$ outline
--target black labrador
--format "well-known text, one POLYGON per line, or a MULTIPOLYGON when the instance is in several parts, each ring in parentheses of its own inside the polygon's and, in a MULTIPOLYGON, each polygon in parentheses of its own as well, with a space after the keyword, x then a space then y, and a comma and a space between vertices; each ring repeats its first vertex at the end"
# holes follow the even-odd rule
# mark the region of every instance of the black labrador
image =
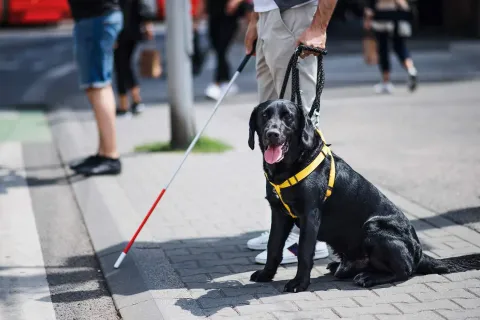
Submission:
POLYGON ((264 157, 264 169, 267 179, 267 198, 272 210, 271 230, 267 248, 268 255, 265 267, 251 275, 251 280, 257 282, 266 282, 272 280, 282 259, 282 251, 288 235, 295 223, 300 229, 297 272, 295 277, 287 283, 284 290, 288 292, 298 292, 306 290, 309 285, 316 240, 323 241, 330 245, 341 262, 332 262, 327 267, 334 276, 341 279, 352 278, 357 285, 367 287, 398 281, 404 281, 415 274, 450 273, 480 268, 480 254, 476 254, 439 260, 424 254, 420 242, 412 225, 402 211, 381 193, 375 186, 354 170, 343 160, 335 154, 331 153, 336 171, 332 195, 324 202, 332 159, 327 156, 316 169, 300 182, 292 186, 281 190, 281 199, 270 183, 280 184, 301 171, 318 156, 324 146, 320 135, 302 108, 287 100, 265 101, 252 111, 249 126, 249 146, 253 151, 255 143, 255 132, 258 136, 259 145, 264 157), (286 204, 297 218, 290 216, 285 206, 286 204))

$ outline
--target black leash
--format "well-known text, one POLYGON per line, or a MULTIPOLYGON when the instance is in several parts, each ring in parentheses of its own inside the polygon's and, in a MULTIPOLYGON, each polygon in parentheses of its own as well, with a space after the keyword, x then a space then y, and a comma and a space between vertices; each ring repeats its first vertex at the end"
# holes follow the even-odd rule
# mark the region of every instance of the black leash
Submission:
POLYGON ((327 50, 314 48, 301 44, 296 49, 289 62, 282 86, 280 95, 280 99, 283 99, 290 74, 292 74, 292 84, 291 101, 297 104, 299 107, 303 107, 301 97, 299 79, 299 73, 297 65, 300 54, 304 51, 311 51, 319 54, 317 57, 317 72, 316 95, 313 103, 308 115, 311 119, 316 111, 320 112, 320 98, 324 87, 325 77, 323 63, 323 56, 327 54, 327 50))

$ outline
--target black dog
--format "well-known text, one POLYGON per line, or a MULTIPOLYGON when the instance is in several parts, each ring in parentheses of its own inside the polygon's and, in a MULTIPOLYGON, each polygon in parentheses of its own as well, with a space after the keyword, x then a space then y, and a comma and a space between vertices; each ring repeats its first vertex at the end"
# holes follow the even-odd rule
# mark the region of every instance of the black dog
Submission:
POLYGON ((258 135, 260 148, 264 156, 264 168, 267 179, 267 198, 273 211, 266 266, 252 274, 251 280, 257 282, 266 282, 272 280, 282 259, 282 251, 288 235, 295 223, 300 227, 300 236, 298 256, 298 268, 295 278, 286 283, 285 292, 298 292, 306 290, 309 285, 316 240, 324 241, 331 246, 340 261, 331 263, 326 267, 338 278, 352 278, 357 285, 367 287, 398 281, 406 280, 415 274, 448 273, 480 269, 480 254, 438 260, 424 254, 415 230, 404 214, 373 185, 335 154, 329 153, 317 167, 304 179, 289 187, 282 189, 280 197, 270 183, 281 184, 301 171, 316 159, 325 147, 320 135, 302 108, 287 100, 276 100, 262 103, 253 110, 250 120, 249 146, 253 151, 255 131, 258 135), (332 195, 325 201, 332 162, 336 172, 332 195), (289 210, 297 217, 290 216, 289 210))

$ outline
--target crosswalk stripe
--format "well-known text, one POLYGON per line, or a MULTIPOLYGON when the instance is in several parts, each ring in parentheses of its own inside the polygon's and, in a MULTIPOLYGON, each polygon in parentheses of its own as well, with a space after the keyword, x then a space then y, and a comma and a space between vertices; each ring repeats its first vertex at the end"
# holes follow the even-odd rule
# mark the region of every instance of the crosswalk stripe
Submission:
POLYGON ((21 144, 14 142, 0 143, 0 276, 0 297, 4 295, 4 299, 0 299, 0 319, 23 320, 55 320, 55 312, 51 301, 49 287, 46 277, 46 273, 31 200, 26 180, 26 175, 23 169, 24 165, 21 144))

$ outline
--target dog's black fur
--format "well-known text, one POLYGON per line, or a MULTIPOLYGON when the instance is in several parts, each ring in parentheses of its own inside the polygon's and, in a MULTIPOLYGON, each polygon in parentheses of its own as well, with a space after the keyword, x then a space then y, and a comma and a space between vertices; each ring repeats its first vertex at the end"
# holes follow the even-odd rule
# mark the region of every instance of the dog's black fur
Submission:
MULTIPOLYGON (((327 267, 336 277, 341 279, 352 278, 357 285, 367 287, 398 281, 403 281, 416 274, 448 273, 480 269, 480 254, 438 260, 423 253, 422 248, 414 228, 404 214, 372 184, 339 157, 333 153, 336 170, 336 177, 332 195, 324 202, 331 163, 329 156, 306 178, 296 185, 282 189, 282 197, 298 218, 294 219, 289 215, 271 185, 267 182, 267 198, 272 210, 271 232, 269 237, 267 262, 263 270, 257 271, 251 275, 251 281, 264 282, 272 280, 282 259, 282 251, 288 235, 295 223, 300 227, 300 236, 298 256, 298 269, 295 277, 286 284, 285 292, 298 292, 306 290, 309 285, 316 240, 324 241, 331 246, 341 262, 331 262, 327 267)), ((263 102, 253 110, 250 120, 249 145, 253 151, 255 142, 255 133, 258 134, 260 149, 264 152, 268 146, 285 144, 283 148, 285 152, 283 160, 274 164, 269 164, 264 161, 264 169, 270 181, 278 184, 295 175, 308 165, 319 153, 323 145, 320 137, 304 110, 288 100, 276 100, 263 102)))

